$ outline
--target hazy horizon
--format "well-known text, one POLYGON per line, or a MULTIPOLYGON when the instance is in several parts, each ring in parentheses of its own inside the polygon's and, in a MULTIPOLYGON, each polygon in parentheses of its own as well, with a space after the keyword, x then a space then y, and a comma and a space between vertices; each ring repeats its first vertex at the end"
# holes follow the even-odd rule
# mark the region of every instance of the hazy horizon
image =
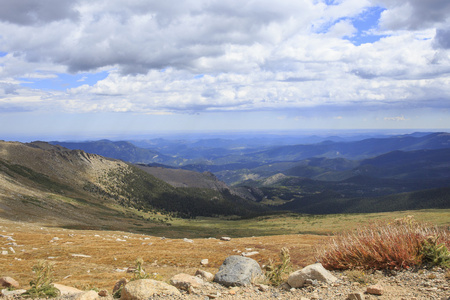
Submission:
POLYGON ((247 139, 251 138, 258 139, 291 138, 297 137, 300 138, 314 137, 314 136, 323 138, 330 137, 355 138, 366 138, 387 136, 404 135, 416 133, 425 133, 450 132, 450 129, 431 129, 427 130, 417 129, 366 129, 368 130, 360 129, 307 129, 303 130, 281 130, 277 131, 255 130, 242 130, 204 131, 200 130, 196 131, 184 131, 180 130, 176 131, 155 132, 151 132, 139 134, 119 135, 109 134, 102 134, 85 136, 75 135, 32 135, 0 136, 0 140, 24 142, 42 141, 47 142, 55 141, 66 142, 77 142, 107 140, 116 141, 133 141, 159 139, 160 138, 170 140, 189 140, 212 139, 218 138, 225 139, 247 139))

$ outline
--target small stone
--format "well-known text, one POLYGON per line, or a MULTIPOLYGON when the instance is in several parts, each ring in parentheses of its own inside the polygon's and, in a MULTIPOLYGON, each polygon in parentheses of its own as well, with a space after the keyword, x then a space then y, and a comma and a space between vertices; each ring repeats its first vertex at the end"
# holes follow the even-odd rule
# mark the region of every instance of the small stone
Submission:
POLYGON ((208 281, 213 281, 214 277, 214 275, 213 274, 203 270, 197 270, 195 274, 195 276, 198 276, 202 278, 203 280, 208 281))
POLYGON ((76 288, 59 284, 54 283, 53 286, 60 291, 61 295, 71 295, 76 294, 84 292, 83 291, 76 288))
POLYGON ((10 277, 4 277, 0 278, 0 286, 8 288, 8 287, 19 288, 20 285, 19 284, 16 280, 10 277))
POLYGON ((197 288, 201 287, 204 283, 202 279, 201 278, 182 273, 181 273, 174 276, 170 279, 170 284, 181 290, 184 290, 189 291, 190 288, 197 288))
POLYGON ((211 293, 207 294, 207 297, 211 299, 213 299, 217 298, 221 296, 221 293, 217 292, 215 293, 211 293))
POLYGON ((93 290, 89 290, 91 291, 83 292, 73 295, 70 299, 73 300, 97 300, 99 296, 98 293, 93 290))
POLYGON ((185 242, 192 243, 195 242, 191 239, 184 238, 183 241, 185 242))
POLYGON ((257 251, 254 251, 250 252, 244 252, 240 254, 245 257, 253 256, 257 254, 259 254, 259 252, 257 251))
POLYGON ((209 260, 207 259, 202 259, 200 263, 202 266, 205 266, 209 264, 209 260))
POLYGON ((365 298, 363 293, 353 293, 348 295, 347 300, 364 300, 365 298))
POLYGON ((230 295, 234 295, 241 289, 238 287, 232 287, 233 288, 230 288, 229 293, 230 295))
POLYGON ((5 289, 1 291, 1 295, 7 297, 12 297, 19 296, 25 293, 28 290, 23 289, 13 290, 10 291, 10 290, 5 289))
POLYGON ((378 295, 382 295, 384 291, 382 287, 379 284, 368 286, 366 292, 369 294, 378 295))
POLYGON ((121 278, 120 280, 116 282, 113 288, 113 292, 111 293, 115 294, 117 291, 128 283, 128 280, 125 278, 121 278))
POLYGON ((334 276, 319 263, 318 263, 307 266, 300 270, 294 272, 290 274, 287 281, 290 286, 295 288, 304 287, 306 279, 314 280, 322 282, 329 284, 334 283, 338 279, 334 276))
POLYGON ((229 237, 221 237, 220 240, 225 241, 231 241, 231 238, 229 237))
POLYGON ((255 285, 260 291, 265 292, 269 290, 269 286, 262 284, 257 284, 255 285))
POLYGON ((108 291, 104 290, 100 290, 98 293, 98 296, 103 297, 107 297, 108 295, 108 291))
POLYGON ((78 254, 71 254, 72 257, 77 257, 86 258, 90 258, 91 256, 90 255, 78 254))

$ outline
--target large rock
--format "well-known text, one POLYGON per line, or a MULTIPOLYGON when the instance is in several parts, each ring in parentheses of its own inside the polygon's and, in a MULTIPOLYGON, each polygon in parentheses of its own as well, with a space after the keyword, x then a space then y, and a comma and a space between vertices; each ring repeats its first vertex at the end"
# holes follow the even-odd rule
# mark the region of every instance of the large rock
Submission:
POLYGON ((251 284, 253 280, 257 278, 262 276, 262 271, 259 265, 256 261, 252 259, 247 257, 237 256, 231 256, 226 258, 219 270, 219 272, 214 276, 214 281, 221 284, 225 286, 240 286, 247 285, 251 284))
POLYGON ((317 263, 308 266, 302 269, 297 271, 290 274, 288 278, 288 283, 291 287, 296 288, 302 287, 305 285, 305 281, 309 279, 310 280, 315 280, 327 283, 334 283, 337 279, 319 263, 317 263))
POLYGON ((168 284, 163 282, 150 279, 142 279, 129 282, 124 287, 121 296, 120 300, 139 300, 148 299, 153 296, 162 294, 169 295, 181 295, 178 289, 168 284))
POLYGON ((189 291, 191 287, 192 288, 197 288, 201 287, 204 283, 204 282, 201 278, 182 273, 175 275, 170 279, 170 284, 181 290, 184 290, 189 291))

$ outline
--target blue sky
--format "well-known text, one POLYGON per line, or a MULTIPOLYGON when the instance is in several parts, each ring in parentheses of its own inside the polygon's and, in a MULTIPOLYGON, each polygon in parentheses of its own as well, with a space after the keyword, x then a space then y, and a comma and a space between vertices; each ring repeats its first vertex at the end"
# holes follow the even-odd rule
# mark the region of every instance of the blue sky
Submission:
POLYGON ((174 1, 98 1, 76 0, 0 1, 0 139, 48 139, 70 137, 82 139, 175 131, 278 130, 355 129, 449 130, 450 123, 450 2, 446 0, 421 1, 417 0, 350 0, 328 1, 311 0, 249 1, 188 0, 174 1))

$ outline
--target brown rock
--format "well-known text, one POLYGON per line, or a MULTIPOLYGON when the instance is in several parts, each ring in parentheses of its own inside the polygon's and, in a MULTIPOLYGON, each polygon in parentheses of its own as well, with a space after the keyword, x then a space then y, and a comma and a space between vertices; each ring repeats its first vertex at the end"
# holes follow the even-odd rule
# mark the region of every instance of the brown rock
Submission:
POLYGON ((108 295, 108 291, 104 290, 102 290, 98 292, 98 295, 101 297, 107 297, 108 295))
POLYGON ((121 278, 120 280, 116 282, 113 288, 113 292, 111 293, 115 294, 121 287, 125 286, 128 282, 129 281, 125 278, 121 278))
POLYGON ((378 295, 382 295, 384 291, 384 289, 379 284, 368 286, 366 292, 369 294, 378 295))
POLYGON ((170 279, 170 284, 181 290, 184 290, 189 291, 190 288, 197 288, 201 287, 204 283, 204 282, 201 278, 182 273, 181 273, 174 276, 170 279))
POLYGON ((0 286, 5 287, 11 287, 16 288, 16 289, 20 287, 19 283, 14 279, 10 277, 3 277, 1 278, 0 279, 0 286))
POLYGON ((228 293, 231 295, 235 295, 240 289, 240 287, 234 287, 230 288, 230 289, 228 293))

